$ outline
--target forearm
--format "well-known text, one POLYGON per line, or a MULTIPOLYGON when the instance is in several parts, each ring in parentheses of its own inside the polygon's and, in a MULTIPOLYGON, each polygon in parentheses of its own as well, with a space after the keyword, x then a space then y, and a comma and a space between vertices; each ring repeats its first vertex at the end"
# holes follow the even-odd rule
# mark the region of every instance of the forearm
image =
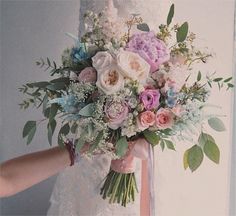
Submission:
POLYGON ((0 197, 13 195, 14 194, 28 188, 37 183, 57 173, 65 168, 70 165, 70 159, 69 154, 66 148, 56 147, 51 149, 29 154, 7 161, 0 165, 0 197))

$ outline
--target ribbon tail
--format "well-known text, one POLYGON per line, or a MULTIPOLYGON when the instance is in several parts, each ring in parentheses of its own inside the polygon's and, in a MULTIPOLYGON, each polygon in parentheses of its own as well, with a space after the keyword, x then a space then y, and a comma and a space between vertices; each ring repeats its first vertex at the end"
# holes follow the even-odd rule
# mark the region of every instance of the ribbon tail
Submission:
POLYGON ((149 146, 148 155, 149 153, 148 162, 148 170, 149 192, 150 196, 149 203, 150 212, 150 216, 155 216, 155 193, 154 176, 154 153, 153 148, 150 144, 149 146))

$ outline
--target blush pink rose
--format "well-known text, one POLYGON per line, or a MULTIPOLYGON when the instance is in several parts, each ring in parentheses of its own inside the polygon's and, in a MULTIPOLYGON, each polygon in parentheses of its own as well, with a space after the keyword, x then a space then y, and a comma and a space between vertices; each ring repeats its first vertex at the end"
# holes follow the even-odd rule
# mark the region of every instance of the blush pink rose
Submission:
POLYGON ((81 71, 78 77, 78 81, 86 83, 95 83, 97 80, 97 74, 96 70, 92 67, 87 67, 81 71))
POLYGON ((115 130, 122 126, 122 125, 124 121, 128 116, 129 110, 129 108, 126 102, 122 102, 112 101, 108 103, 106 103, 105 108, 105 113, 108 120, 108 125, 111 129, 115 130))
POLYGON ((152 127, 155 123, 155 114, 153 112, 149 111, 145 111, 145 112, 140 113, 137 119, 137 125, 138 129, 142 131, 150 127, 151 125, 152 127))
POLYGON ((170 128, 173 126, 174 122, 174 116, 173 112, 169 109, 162 108, 158 110, 156 114, 156 121, 155 123, 157 128, 161 129, 165 129, 170 128))

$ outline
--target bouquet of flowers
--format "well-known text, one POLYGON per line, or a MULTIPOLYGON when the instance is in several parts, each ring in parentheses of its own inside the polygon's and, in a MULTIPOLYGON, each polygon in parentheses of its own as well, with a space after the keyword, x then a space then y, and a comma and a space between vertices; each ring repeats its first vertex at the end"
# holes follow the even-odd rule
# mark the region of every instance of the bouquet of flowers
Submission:
POLYGON ((149 150, 158 145, 163 149, 167 148, 175 151, 175 144, 180 141, 193 143, 192 137, 196 137, 196 141, 186 151, 183 156, 184 168, 195 171, 203 161, 204 155, 214 162, 219 164, 220 156, 220 151, 213 137, 204 131, 202 126, 206 121, 216 132, 225 130, 224 124, 217 116, 204 114, 206 103, 213 85, 217 84, 219 88, 233 88, 232 77, 226 78, 216 77, 214 73, 210 74, 194 69, 195 64, 205 64, 213 54, 198 49, 195 45, 196 35, 189 31, 188 23, 171 25, 174 12, 174 4, 169 11, 166 24, 162 24, 156 31, 152 30, 148 26, 138 14, 132 14, 129 20, 121 20, 117 15, 115 8, 110 7, 98 14, 89 11, 84 14, 86 33, 80 38, 67 34, 75 40, 75 45, 65 50, 62 55, 62 65, 58 67, 56 63, 48 58, 39 60, 35 63, 49 72, 53 79, 48 81, 32 82, 24 85, 19 89, 28 97, 19 105, 25 109, 32 105, 42 108, 42 112, 45 118, 38 121, 28 121, 25 125, 23 131, 23 137, 27 138, 27 144, 31 143, 39 123, 47 121, 48 140, 51 145, 53 135, 57 126, 59 125, 58 144, 62 146, 68 137, 72 136, 78 152, 86 145, 88 147, 87 156, 95 154, 108 154, 112 157, 111 169, 107 176, 101 189, 101 194, 104 198, 109 198, 111 203, 120 203, 124 206, 135 199, 135 194, 137 190, 133 166, 134 157, 146 158, 150 157, 149 150))

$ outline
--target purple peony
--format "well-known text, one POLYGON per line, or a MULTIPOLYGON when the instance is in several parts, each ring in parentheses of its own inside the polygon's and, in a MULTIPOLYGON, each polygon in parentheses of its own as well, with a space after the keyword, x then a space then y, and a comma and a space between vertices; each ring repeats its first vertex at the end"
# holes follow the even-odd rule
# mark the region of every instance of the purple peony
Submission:
POLYGON ((140 95, 140 99, 143 104, 145 109, 147 110, 151 110, 157 108, 158 108, 158 107, 160 103, 159 104, 160 95, 159 90, 153 89, 147 89, 143 91, 140 95))
POLYGON ((138 33, 133 35, 127 45, 125 49, 139 54, 142 58, 144 58, 151 67, 150 70, 152 72, 156 71, 159 67, 162 64, 170 59, 170 54, 164 42, 156 37, 154 32, 145 32, 143 33, 138 33))

